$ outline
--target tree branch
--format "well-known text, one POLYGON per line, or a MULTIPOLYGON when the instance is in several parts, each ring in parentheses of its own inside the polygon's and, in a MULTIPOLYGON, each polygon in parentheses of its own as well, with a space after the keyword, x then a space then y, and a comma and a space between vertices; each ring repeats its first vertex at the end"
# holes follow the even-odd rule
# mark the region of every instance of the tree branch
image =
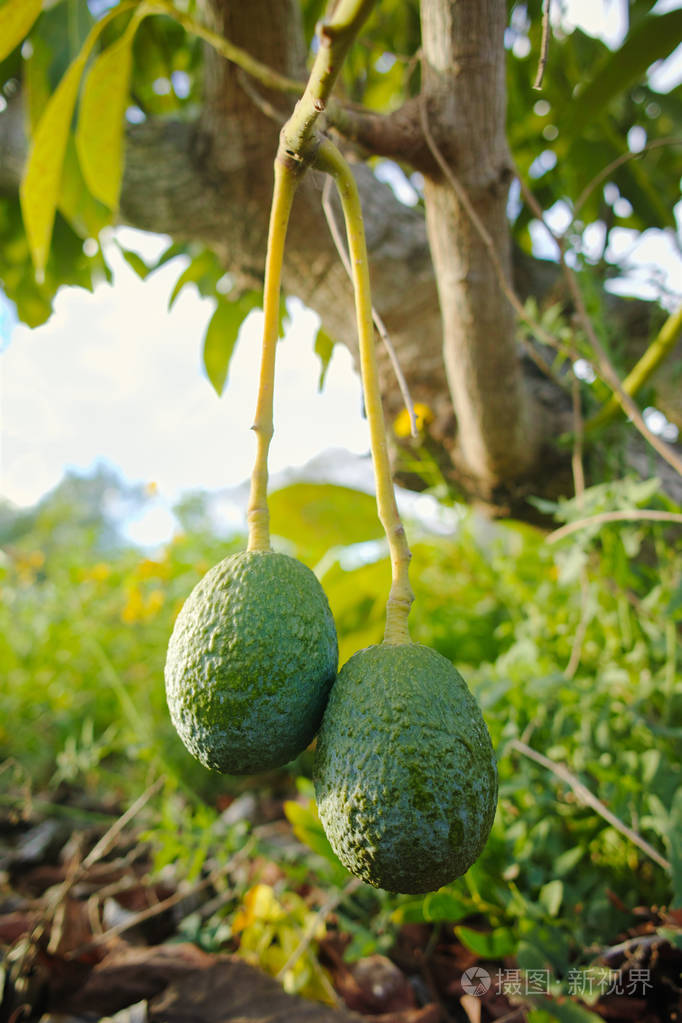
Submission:
POLYGON ((662 868, 670 872, 671 868, 670 862, 665 858, 641 836, 617 817, 574 775, 562 764, 556 763, 519 740, 512 740, 509 746, 545 768, 570 786, 578 798, 592 809, 618 831, 627 838, 662 868))
POLYGON ((546 543, 553 544, 573 533, 593 525, 622 521, 655 521, 682 524, 682 514, 655 510, 628 509, 600 513, 566 524, 549 534, 546 538, 546 543))
MULTIPOLYGON (((633 398, 673 350, 682 331, 682 305, 669 316, 646 351, 622 383, 623 392, 633 398)), ((589 432, 601 427, 612 421, 622 409, 621 403, 616 394, 613 394, 606 404, 585 424, 585 430, 589 432)))

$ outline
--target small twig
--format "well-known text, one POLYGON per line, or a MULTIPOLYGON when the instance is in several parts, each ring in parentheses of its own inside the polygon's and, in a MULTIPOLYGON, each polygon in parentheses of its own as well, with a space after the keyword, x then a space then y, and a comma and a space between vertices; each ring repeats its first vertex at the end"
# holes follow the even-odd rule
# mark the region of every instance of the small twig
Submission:
POLYGON ((353 877, 341 890, 329 896, 308 923, 299 943, 276 975, 276 979, 281 982, 288 971, 292 969, 309 946, 319 925, 323 923, 332 911, 338 907, 341 903, 361 885, 362 881, 353 877))
MULTIPOLYGON (((501 290, 518 316, 530 329, 537 339, 546 345, 559 351, 565 350, 562 343, 531 317, 509 283, 492 237, 478 215, 466 190, 447 162, 436 142, 430 129, 426 104, 424 98, 420 105, 421 124, 427 144, 437 162, 471 221, 486 249, 496 275, 501 290)), ((524 347, 531 358, 544 374, 564 390, 566 385, 554 372, 547 362, 533 347, 530 343, 523 339, 524 347)))
POLYGON ((249 854, 255 843, 255 835, 251 840, 225 864, 213 871, 203 879, 187 890, 178 890, 172 895, 140 911, 126 920, 109 928, 94 936, 86 943, 69 952, 67 958, 80 958, 85 952, 110 939, 162 913, 213 884, 222 876, 230 872, 243 858, 249 854))
POLYGON ((604 348, 598 338, 590 317, 586 309, 575 271, 569 266, 566 257, 566 245, 564 237, 556 234, 546 222, 544 218, 544 212, 524 180, 519 176, 523 194, 534 214, 558 247, 561 267, 574 303, 576 313, 585 332, 593 352, 596 357, 600 375, 617 397, 620 404, 644 438, 678 474, 682 476, 682 460, 675 451, 648 428, 638 407, 625 390, 604 348))
POLYGON ((96 844, 88 855, 83 861, 79 870, 79 876, 107 854, 115 844, 120 834, 153 796, 165 785, 165 777, 161 776, 141 794, 138 798, 112 825, 96 844))
POLYGON ((665 858, 639 834, 628 826, 611 812, 584 784, 563 765, 555 762, 518 740, 514 739, 510 742, 509 746, 540 765, 568 784, 580 801, 586 804, 660 866, 668 872, 672 869, 669 861, 665 858))
POLYGON ((607 165, 596 175, 591 179, 580 194, 573 206, 573 220, 577 217, 578 212, 593 190, 615 170, 625 163, 641 157, 644 153, 657 148, 674 145, 682 145, 682 137, 668 137, 655 140, 647 144, 640 150, 636 152, 626 152, 621 154, 607 165))
POLYGON ((169 16, 184 28, 186 32, 202 39, 227 60, 239 67, 269 89, 296 94, 301 94, 305 83, 284 76, 258 60, 245 50, 232 43, 223 36, 209 29, 165 0, 153 0, 152 6, 156 12, 169 16))
POLYGON ((655 510, 648 510, 630 509, 599 513, 564 525, 546 536, 546 542, 552 544, 575 532, 593 525, 604 523, 620 521, 658 521, 676 523, 682 523, 682 514, 655 510))
POLYGON ((595 957, 596 961, 605 960, 619 956, 628 957, 629 953, 634 950, 640 948, 649 948, 656 947, 667 942, 665 938, 659 934, 641 935, 624 941, 618 944, 605 949, 595 957))
POLYGON ((253 83, 251 79, 242 69, 238 69, 237 76, 240 86, 258 109, 266 116, 280 126, 286 121, 290 111, 285 112, 278 110, 273 104, 260 93, 253 83))
MULTIPOLYGON (((673 350, 682 331, 682 305, 675 312, 670 314, 642 356, 628 374, 622 385, 623 391, 632 397, 639 391, 673 350)), ((589 419, 584 427, 588 432, 606 425, 621 411, 621 405, 616 395, 612 395, 599 411, 589 419)))
MULTIPOLYGON (((386 327, 376 308, 372 304, 372 316, 374 324, 387 351, 410 421, 411 435, 416 438, 418 434, 414 407, 407 383, 386 327)), ((326 176, 322 197, 322 206, 332 238, 343 266, 348 276, 352 280, 352 272, 347 251, 332 208, 331 199, 332 180, 330 176, 326 176)))
POLYGON ((542 31, 540 55, 536 77, 532 86, 534 90, 541 90, 548 57, 551 32, 550 12, 551 0, 544 0, 543 6, 542 25, 542 31))

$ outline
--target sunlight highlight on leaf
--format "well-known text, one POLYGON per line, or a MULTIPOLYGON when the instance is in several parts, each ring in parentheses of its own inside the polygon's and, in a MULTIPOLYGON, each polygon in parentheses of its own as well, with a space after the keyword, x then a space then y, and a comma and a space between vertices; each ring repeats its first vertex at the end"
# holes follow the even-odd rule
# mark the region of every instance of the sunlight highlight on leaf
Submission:
POLYGON ((130 79, 132 67, 132 46, 137 28, 147 12, 142 7, 134 16, 123 35, 96 59, 86 77, 81 98, 76 139, 77 150, 85 180, 92 194, 112 209, 117 209, 123 170, 125 111, 128 101, 130 79))

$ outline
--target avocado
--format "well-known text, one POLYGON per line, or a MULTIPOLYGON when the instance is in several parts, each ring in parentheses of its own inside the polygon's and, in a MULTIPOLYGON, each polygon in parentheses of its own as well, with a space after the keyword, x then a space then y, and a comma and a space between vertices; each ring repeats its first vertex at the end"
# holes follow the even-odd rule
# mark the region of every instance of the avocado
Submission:
POLYGON ((359 651, 344 665, 332 689, 318 737, 314 770, 314 781, 320 817, 329 841, 340 860, 353 874, 372 885, 393 892, 422 893, 436 889, 465 873, 482 851, 493 823, 497 800, 497 768, 491 740, 478 704, 452 663, 432 649, 418 643, 382 644, 359 651))
POLYGON ((223 773, 242 774, 262 772, 289 762, 305 749, 317 731, 337 669, 338 653, 336 630, 324 591, 312 571, 294 558, 274 551, 245 551, 226 558, 207 572, 191 593, 180 611, 169 643, 165 671, 167 701, 173 724, 188 750, 206 767, 223 773))

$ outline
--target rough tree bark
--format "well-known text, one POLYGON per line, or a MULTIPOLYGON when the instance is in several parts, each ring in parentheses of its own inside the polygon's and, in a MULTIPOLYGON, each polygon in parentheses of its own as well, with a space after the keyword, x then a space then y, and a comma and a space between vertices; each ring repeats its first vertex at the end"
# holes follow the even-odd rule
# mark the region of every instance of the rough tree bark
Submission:
MULTIPOLYGON (((519 355, 514 338, 515 317, 494 273, 489 254, 481 236, 447 178, 428 174, 425 179, 426 219, 437 281, 443 327, 444 361, 458 427, 458 453, 475 489, 487 499, 499 485, 522 475, 533 462, 538 445, 531 423, 531 396, 524 386, 519 355)), ((433 122, 432 136, 460 183, 494 245, 507 280, 511 281, 510 240, 506 209, 508 187, 513 175, 506 140, 506 94, 503 38, 507 5, 496 0, 421 0, 424 114, 433 122)))

